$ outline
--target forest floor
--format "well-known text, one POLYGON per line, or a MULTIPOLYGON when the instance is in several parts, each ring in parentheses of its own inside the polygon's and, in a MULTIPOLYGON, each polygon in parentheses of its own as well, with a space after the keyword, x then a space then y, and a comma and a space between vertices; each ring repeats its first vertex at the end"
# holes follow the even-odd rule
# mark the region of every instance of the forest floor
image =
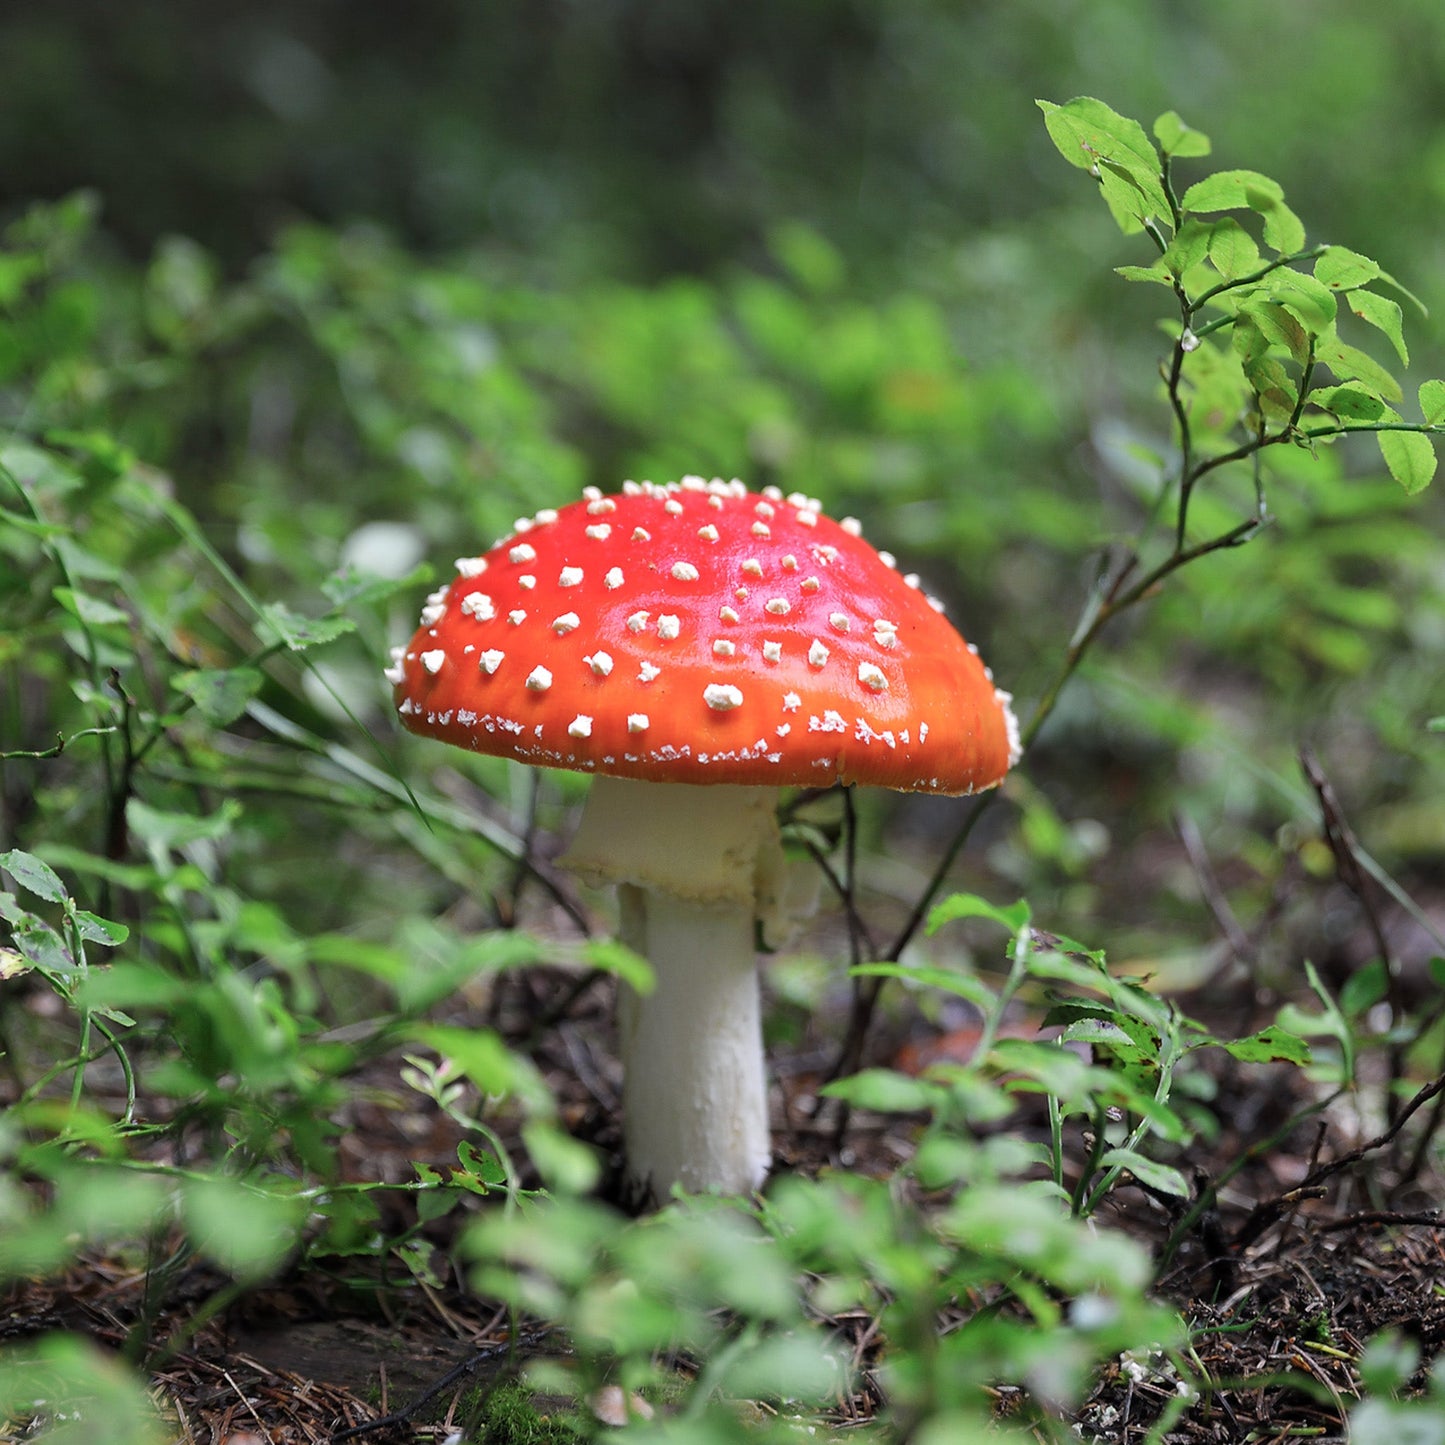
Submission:
MULTIPOLYGON (((1344 1419, 1360 1390, 1355 1363, 1366 1338, 1389 1326, 1419 1343, 1423 1371, 1445 1343, 1445 1222, 1437 1224, 1426 1182, 1411 1182, 1408 1117, 1418 1123, 1437 1091, 1427 1084, 1395 1126, 1366 1132, 1342 1111, 1282 1133, 1310 1089, 1299 1069, 1240 1065, 1222 1055, 1215 1108, 1228 1125, 1187 1167, 1198 1185, 1234 1169, 1212 1209, 1183 1237, 1157 1288, 1190 1321, 1196 1376, 1213 1384, 1172 1426, 1167 1441, 1222 1445, 1248 1440, 1345 1439, 1344 1419)), ((0 1299, 0 1342, 67 1328, 147 1362, 157 1392, 185 1445, 303 1445, 445 1441, 474 1420, 493 1387, 516 1379, 521 1365, 567 1348, 556 1334, 520 1323, 471 1294, 455 1271, 437 1288, 360 1259, 347 1277, 315 1268, 292 1271, 197 1325, 227 1281, 199 1259, 173 1259, 162 1299, 144 1258, 91 1255, 58 1278, 22 1284, 0 1299)), ((357 1179, 409 1180, 414 1158, 455 1158, 456 1126, 424 1101, 398 1109, 397 1060, 379 1060, 372 1087, 356 1090, 344 1121, 342 1160, 357 1179)), ((609 986, 599 984, 576 997, 567 1021, 538 1055, 574 1132, 606 1150, 616 1146, 616 1101, 609 1058, 609 986)), ((808 1172, 832 1161, 865 1173, 890 1175, 911 1152, 910 1121, 853 1115, 845 1134, 791 1106, 775 1141, 779 1170, 808 1172)), ((1180 1386, 1172 1364, 1160 1357, 1114 1361, 1070 1421, 1084 1440, 1126 1445, 1142 1440, 1180 1386)), ((876 1372, 885 1345, 876 1320, 859 1311, 832 1323, 855 1365, 851 1392, 837 1399, 831 1421, 840 1437, 869 1422, 886 1402, 876 1372)), ((1163 1198, 1127 1185, 1113 1193, 1101 1219, 1159 1249, 1179 1217, 1163 1198)), ((503 1012, 519 1022, 574 989, 575 976, 541 972, 513 985, 524 992, 503 1012)), ((774 1061, 793 1103, 816 1085, 818 1057, 774 1061)), ((433 1241, 440 1261, 460 1219, 455 1213, 436 1223, 433 1241)), ((535 1399, 540 1414, 567 1414, 568 1401, 535 1399)), ((1022 1397, 999 1389, 996 1409, 1008 1415, 1022 1397)), ((604 1419, 618 1401, 591 1402, 604 1419)), ((915 1036, 904 1061, 919 1057, 915 1036)))

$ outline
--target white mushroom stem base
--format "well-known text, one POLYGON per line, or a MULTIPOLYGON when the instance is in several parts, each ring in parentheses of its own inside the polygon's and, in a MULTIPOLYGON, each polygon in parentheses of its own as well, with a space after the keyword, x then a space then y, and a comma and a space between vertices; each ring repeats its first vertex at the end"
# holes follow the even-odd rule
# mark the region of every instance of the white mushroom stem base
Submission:
POLYGON ((624 1080, 624 1134, 629 1185, 641 1196, 664 1201, 675 1183, 690 1191, 746 1192, 760 1186, 769 1169, 770 1147, 754 924, 776 914, 782 866, 773 788, 668 784, 598 777, 593 784, 573 846, 563 861, 589 882, 620 887, 622 940, 651 963, 656 988, 644 996, 624 986, 618 1012, 624 1080))
POLYGON ((754 914, 751 905, 701 905, 624 884, 620 889, 622 941, 649 960, 656 980, 653 992, 645 997, 623 984, 618 1007, 619 1044, 624 1074, 624 1134, 628 1178, 639 1191, 663 1199, 674 1182, 690 1193, 714 1188, 734 1194, 758 1188, 768 1173, 771 1152, 761 1032, 759 980, 754 954, 754 914))

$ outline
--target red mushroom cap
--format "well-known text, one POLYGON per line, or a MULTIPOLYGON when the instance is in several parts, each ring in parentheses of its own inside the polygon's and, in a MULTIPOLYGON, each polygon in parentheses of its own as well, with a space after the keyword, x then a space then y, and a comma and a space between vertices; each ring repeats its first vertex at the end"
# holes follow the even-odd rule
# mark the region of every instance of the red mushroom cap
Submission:
POLYGON ((1018 756, 1018 734, 1007 695, 930 598, 860 537, 856 522, 832 522, 806 497, 690 477, 676 484, 629 483, 613 497, 589 488, 582 501, 517 522, 515 532, 483 556, 458 560, 458 578, 431 594, 412 642, 395 652, 387 676, 407 728, 486 754, 615 776, 680 782, 819 786, 836 781, 952 795, 996 786, 1018 756))

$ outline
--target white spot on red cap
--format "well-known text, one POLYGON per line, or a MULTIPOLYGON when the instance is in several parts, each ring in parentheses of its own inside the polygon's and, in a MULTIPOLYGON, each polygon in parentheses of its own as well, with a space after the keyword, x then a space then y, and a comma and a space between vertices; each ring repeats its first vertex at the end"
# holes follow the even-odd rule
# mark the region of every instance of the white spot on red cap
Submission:
POLYGON ((535 548, 528 543, 520 543, 509 549, 509 559, 514 563, 520 565, 529 563, 535 560, 537 555, 535 548))
POLYGON ((672 515, 678 515, 682 513, 684 509, 682 503, 673 498, 669 498, 664 505, 665 511, 672 515))
POLYGON ((540 692, 549 689, 553 680, 553 675, 546 667, 539 665, 534 668, 525 681, 525 685, 528 690, 540 692))
POLYGON ((497 615, 493 601, 489 595, 479 592, 473 592, 464 598, 460 605, 461 612, 480 621, 491 621, 497 615))
POLYGON ((680 635, 680 620, 676 614, 661 614, 658 619, 657 628, 657 634, 661 640, 674 640, 680 635))
POLYGON ((632 713, 627 716, 627 728, 629 733, 637 733, 645 731, 650 727, 650 717, 644 713, 632 713))
POLYGON ((422 652, 419 658, 428 674, 434 675, 439 672, 445 661, 445 653, 441 648, 422 652))
POLYGON ((638 526, 634 528, 630 538, 636 542, 646 542, 651 540, 651 535, 644 527, 638 526))
POLYGON ((854 537, 860 537, 862 533, 862 526, 858 519, 850 516, 842 518, 838 526, 845 532, 854 537))
POLYGON ((811 594, 817 592, 821 585, 819 579, 814 576, 809 576, 800 583, 800 588, 803 592, 811 594))
POLYGON ((608 523, 599 523, 586 526, 584 530, 587 537, 594 540, 606 541, 610 536, 613 527, 608 523))
POLYGON ((559 586, 566 588, 577 586, 582 583, 584 576, 583 569, 575 566, 566 566, 561 569, 559 576, 559 586))
POLYGON ((698 569, 692 564, 682 561, 678 561, 671 567, 671 576, 676 580, 689 582, 698 580, 699 574, 698 569))
POLYGON ((526 620, 527 614, 526 609, 514 609, 508 612, 508 621, 513 625, 519 625, 526 620))
POLYGON ((518 577, 517 581, 518 587, 522 590, 533 590, 536 586, 536 576, 529 574, 518 577))
POLYGON ((743 561, 741 565, 741 570, 744 575, 760 579, 763 575, 763 570, 760 560, 751 558, 743 561))
POLYGON ((698 535, 701 539, 709 542, 716 543, 719 539, 720 534, 717 527, 711 523, 699 528, 698 535))
POLYGON ((857 673, 859 682, 874 693, 887 691, 889 686, 887 677, 877 665, 867 661, 859 662, 857 673))
POLYGON ((614 666, 614 660, 608 652, 600 651, 585 657, 584 660, 595 675, 604 677, 610 675, 614 666))
POLYGON ((567 731, 569 736, 577 739, 588 738, 592 735, 593 720, 591 716, 578 714, 568 726, 567 731))
POLYGON ((638 610, 627 617, 626 625, 633 634, 640 633, 646 629, 651 614, 644 610, 638 610))
POLYGON ((765 661, 771 663, 777 663, 781 661, 782 655, 782 645, 780 641, 774 640, 764 640, 762 647, 762 655, 765 661))
POLYGON ((503 651, 495 649, 489 649, 481 654, 479 659, 481 670, 490 675, 495 674, 505 656, 503 651))
POLYGON ((767 600, 764 605, 764 609, 770 614, 777 616, 782 616, 788 614, 792 608, 786 599, 781 597, 774 597, 767 600))
POLYGON ((736 646, 732 641, 720 638, 713 641, 712 648, 714 655, 724 657, 733 657, 736 653, 736 646))
POLYGON ((797 711, 801 705, 801 698, 796 692, 790 691, 784 695, 782 705, 783 711, 788 712, 797 711))
POLYGON ((470 579, 480 575, 487 569, 488 563, 485 557, 478 556, 456 559, 455 566, 460 577, 470 579))
POLYGON ((616 504, 611 498, 599 497, 590 502, 587 508, 588 515, 603 515, 616 511, 616 504))
POLYGON ((660 675, 661 669, 655 665, 644 661, 640 666, 638 676, 639 681, 644 684, 649 683, 660 675))
POLYGON ((762 539, 766 539, 771 537, 771 531, 767 524, 761 521, 758 521, 753 523, 750 529, 752 535, 757 538, 762 539))
POLYGON ((837 631, 845 634, 849 632, 851 628, 850 620, 847 615, 841 612, 833 612, 829 618, 830 625, 837 631))
POLYGON ((576 612, 568 612, 555 617, 551 624, 552 629, 560 636, 564 635, 576 629, 580 624, 580 618, 576 612))
POLYGON ((722 622, 729 624, 735 624, 740 620, 739 615, 735 609, 727 605, 720 607, 719 617, 722 622))
POLYGON ((821 669, 827 662, 830 654, 827 646, 817 639, 813 639, 807 655, 810 666, 821 669))
POLYGON ((734 709, 742 705, 744 699, 740 688, 730 684, 708 684, 704 690, 704 700, 709 708, 719 711, 726 711, 734 709))
POLYGON ((796 520, 799 524, 810 527, 815 527, 817 522, 816 514, 806 509, 798 509, 795 513, 796 520))

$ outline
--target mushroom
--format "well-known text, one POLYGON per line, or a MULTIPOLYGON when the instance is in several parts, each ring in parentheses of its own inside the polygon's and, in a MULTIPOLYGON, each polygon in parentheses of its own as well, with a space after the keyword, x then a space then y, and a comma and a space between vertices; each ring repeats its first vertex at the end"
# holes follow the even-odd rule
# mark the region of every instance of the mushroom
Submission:
POLYGON ((1020 753, 1009 697, 919 584, 864 541, 856 521, 833 522, 806 496, 687 476, 677 484, 626 483, 616 496, 589 487, 581 501, 525 519, 487 554, 458 560, 456 578, 430 595, 414 639, 395 651, 387 673, 405 727, 475 751, 596 774, 567 864, 588 883, 618 885, 621 939, 650 962, 656 985, 646 996, 624 986, 619 1003, 626 1168, 634 1192, 663 1198, 671 1188, 746 1192, 764 1181, 771 1159, 754 926, 776 907, 782 857, 774 811, 778 788, 844 783, 955 795, 995 787, 1020 753))

